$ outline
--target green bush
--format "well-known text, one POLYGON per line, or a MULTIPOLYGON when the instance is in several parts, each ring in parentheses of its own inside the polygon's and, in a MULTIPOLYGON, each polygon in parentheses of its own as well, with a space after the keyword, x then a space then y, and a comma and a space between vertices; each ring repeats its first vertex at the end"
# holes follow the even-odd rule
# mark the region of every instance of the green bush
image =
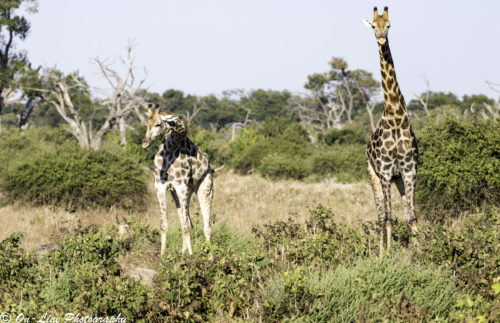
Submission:
POLYGON ((277 153, 273 154, 269 154, 263 157, 259 166, 257 169, 263 176, 271 179, 288 178, 301 179, 307 176, 308 173, 308 169, 303 159, 299 159, 282 153, 280 154, 277 153))
POLYGON ((49 151, 54 151, 62 146, 71 149, 77 147, 77 142, 72 137, 71 133, 64 129, 60 128, 51 129, 47 128, 31 128, 21 132, 17 129, 13 129, 5 131, 0 134, 0 164, 0 180, 6 176, 11 170, 27 160, 27 156, 32 159, 39 155, 49 151))
POLYGON ((307 315, 307 320, 316 322, 325 321, 343 322, 356 321, 426 321, 430 319, 447 317, 456 302, 461 295, 455 286, 451 274, 413 264, 408 258, 401 254, 397 254, 380 259, 373 257, 356 261, 352 267, 343 266, 311 279, 311 294, 320 296, 307 315))
POLYGON ((500 123, 488 121, 464 122, 449 118, 437 125, 422 131, 419 137, 419 169, 417 180, 416 200, 421 210, 421 214, 432 220, 440 220, 447 216, 451 216, 466 212, 471 212, 486 206, 500 206, 500 150, 500 123))
POLYGON ((343 224, 334 223, 334 215, 332 211, 322 206, 318 206, 310 209, 310 216, 304 227, 291 217, 286 221, 277 221, 273 223, 265 224, 261 227, 254 227, 252 231, 264 249, 277 260, 284 259, 288 262, 295 265, 314 266, 326 269, 335 267, 341 263, 350 263, 357 258, 375 253, 376 244, 374 235, 368 235, 358 228, 343 224))
POLYGON ((12 202, 16 201, 38 205, 47 205, 64 207, 68 209, 116 206, 127 209, 139 209, 145 206, 145 201, 147 190, 143 170, 131 159, 112 155, 104 151, 85 151, 78 149, 67 149, 54 152, 49 152, 25 160, 18 166, 9 172, 1 182, 0 187, 8 200, 12 202))
POLYGON ((334 175, 340 180, 345 180, 358 181, 366 177, 366 162, 365 145, 336 145, 327 149, 326 149, 320 153, 312 155, 312 172, 321 175, 334 175))
POLYGON ((459 286, 465 290, 480 294, 488 299, 488 286, 494 278, 500 276, 500 217, 498 212, 489 211, 482 214, 467 217, 462 225, 456 228, 439 224, 423 227, 420 234, 420 248, 417 254, 421 261, 431 262, 450 269, 455 273, 459 286))
POLYGON ((322 141, 326 144, 330 146, 335 144, 342 145, 346 144, 351 145, 357 144, 366 146, 370 138, 368 133, 367 128, 363 127, 359 124, 355 124, 346 126, 342 129, 332 129, 325 133, 320 135, 318 139, 322 141))
POLYGON ((159 246, 159 231, 131 221, 129 238, 116 240, 116 228, 102 232, 97 227, 79 228, 57 244, 60 250, 50 251, 41 261, 19 247, 22 236, 15 234, 0 243, 0 312, 21 313, 31 317, 41 317, 45 312, 59 318, 66 313, 97 316, 120 316, 132 320, 159 321, 257 321, 270 322, 292 320, 309 322, 326 321, 461 321, 485 318, 495 321, 498 317, 500 282, 498 277, 499 259, 498 214, 489 213, 476 216, 454 228, 442 225, 423 226, 418 237, 420 247, 405 247, 407 238, 403 232, 404 223, 396 222, 392 249, 382 259, 378 259, 377 226, 369 221, 358 227, 336 223, 332 211, 320 206, 310 209, 310 217, 303 223, 294 220, 276 221, 254 229, 255 238, 233 231, 225 224, 214 226, 211 244, 195 242, 204 240, 202 226, 195 223, 193 230, 193 256, 180 254, 182 229, 178 223, 172 226, 167 237, 167 252, 158 268, 152 285, 145 286, 124 276, 120 263, 127 263, 141 253, 157 258, 159 246), (471 253, 466 250, 473 245, 471 253))

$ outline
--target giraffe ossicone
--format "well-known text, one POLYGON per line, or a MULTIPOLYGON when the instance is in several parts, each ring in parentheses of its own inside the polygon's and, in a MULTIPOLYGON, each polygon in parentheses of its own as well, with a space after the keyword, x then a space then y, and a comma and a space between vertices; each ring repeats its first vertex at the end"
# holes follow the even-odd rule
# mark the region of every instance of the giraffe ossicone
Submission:
POLYGON ((160 230, 161 234, 161 257, 164 253, 166 248, 166 237, 168 228, 167 217, 167 190, 171 193, 177 209, 182 229, 183 241, 182 252, 188 251, 192 255, 191 239, 190 235, 192 226, 189 211, 191 195, 195 192, 198 198, 203 219, 205 239, 209 242, 211 237, 210 216, 213 198, 213 188, 212 171, 207 154, 203 152, 187 138, 187 126, 179 115, 164 110, 160 110, 158 106, 153 110, 151 103, 148 108, 148 113, 146 123, 146 133, 141 147, 147 148, 156 137, 163 134, 163 139, 154 158, 154 173, 155 189, 160 206, 161 216, 160 230))
POLYGON ((405 220, 413 236, 417 233, 417 220, 414 207, 414 197, 417 168, 418 151, 416 138, 412 130, 406 104, 397 82, 394 65, 387 36, 390 25, 388 17, 388 7, 384 7, 383 15, 379 15, 376 6, 373 13, 373 21, 366 21, 374 30, 378 46, 380 59, 383 91, 385 103, 383 113, 366 149, 367 159, 367 168, 370 181, 374 194, 376 206, 379 218, 380 232, 380 255, 382 255, 384 247, 384 232, 386 236, 388 250, 391 244, 392 216, 391 196, 390 185, 395 182, 403 201, 405 220))

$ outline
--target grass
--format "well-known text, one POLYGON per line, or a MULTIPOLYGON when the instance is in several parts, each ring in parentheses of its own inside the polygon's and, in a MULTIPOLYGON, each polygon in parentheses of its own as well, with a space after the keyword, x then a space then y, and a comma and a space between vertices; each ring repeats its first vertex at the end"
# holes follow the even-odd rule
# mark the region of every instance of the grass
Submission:
POLYGON ((324 295, 315 305, 316 309, 310 315, 312 321, 329 321, 348 322, 354 318, 358 321, 383 319, 377 316, 379 312, 387 312, 379 309, 380 306, 393 307, 393 320, 405 320, 405 315, 412 315, 412 317, 427 314, 431 317, 447 317, 449 312, 460 296, 456 289, 454 280, 449 273, 443 273, 439 270, 419 265, 411 262, 407 255, 399 253, 381 258, 368 258, 359 260, 351 267, 343 266, 311 278, 311 290, 313 294, 324 295))

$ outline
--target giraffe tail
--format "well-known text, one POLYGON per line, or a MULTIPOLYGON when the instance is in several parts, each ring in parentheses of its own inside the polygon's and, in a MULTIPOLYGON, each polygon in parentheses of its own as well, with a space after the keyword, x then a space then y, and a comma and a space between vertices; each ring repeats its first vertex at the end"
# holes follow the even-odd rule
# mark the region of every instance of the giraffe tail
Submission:
POLYGON ((213 173, 214 173, 218 172, 223 169, 225 165, 223 165, 219 167, 214 169, 210 169, 210 172, 213 173))

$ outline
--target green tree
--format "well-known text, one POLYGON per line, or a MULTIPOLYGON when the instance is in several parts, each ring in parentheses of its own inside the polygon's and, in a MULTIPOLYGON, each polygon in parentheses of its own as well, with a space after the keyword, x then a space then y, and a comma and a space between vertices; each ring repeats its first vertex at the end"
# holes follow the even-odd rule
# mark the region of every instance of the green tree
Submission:
POLYGON ((342 123, 346 120, 349 124, 353 122, 353 115, 361 113, 361 109, 372 99, 379 89, 379 84, 373 77, 371 73, 360 69, 350 70, 346 61, 343 58, 333 57, 329 64, 331 69, 324 73, 316 73, 308 76, 308 82, 303 86, 312 92, 314 98, 317 100, 319 107, 317 111, 327 120, 326 127, 339 129, 343 127, 342 123))
POLYGON ((242 108, 251 110, 251 118, 257 121, 263 121, 268 118, 280 114, 288 104, 288 101, 291 97, 291 93, 287 91, 278 91, 258 89, 250 92, 246 95, 241 97, 240 101, 240 105, 242 108))
POLYGON ((36 12, 37 8, 37 0, 10 0, 8 1, 0 1, 0 97, 0 113, 6 104, 8 97, 13 94, 18 87, 16 80, 18 73, 24 70, 28 63, 26 53, 22 51, 15 51, 15 43, 17 39, 24 40, 28 34, 30 29, 30 25, 26 18, 20 15, 16 15, 16 11, 24 4, 26 5, 28 12, 36 12))

